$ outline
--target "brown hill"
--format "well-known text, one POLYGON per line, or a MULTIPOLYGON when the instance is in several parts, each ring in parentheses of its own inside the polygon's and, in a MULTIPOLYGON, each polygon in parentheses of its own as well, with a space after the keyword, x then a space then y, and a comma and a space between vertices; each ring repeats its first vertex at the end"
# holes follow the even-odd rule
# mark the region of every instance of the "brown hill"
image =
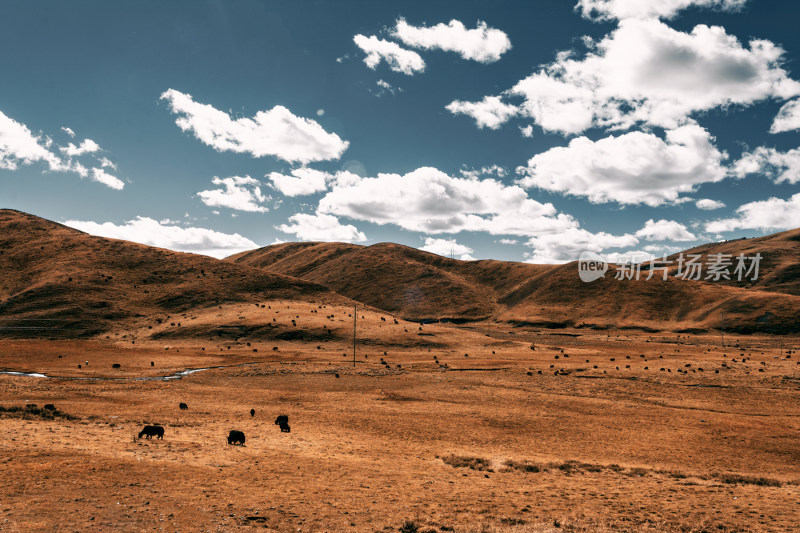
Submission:
POLYGON ((501 301, 509 307, 497 319, 518 323, 606 328, 634 328, 681 331, 700 329, 724 329, 744 333, 757 331, 779 333, 800 331, 800 230, 793 230, 757 238, 708 243, 668 257, 668 278, 664 281, 662 271, 655 271, 651 280, 646 279, 650 265, 643 265, 640 279, 623 280, 615 279, 615 267, 611 267, 605 278, 589 283, 580 281, 577 262, 558 266, 528 281, 501 301), (686 260, 692 254, 700 255, 703 269, 700 280, 681 279, 677 271, 681 253, 686 260), (716 254, 726 254, 733 264, 729 269, 731 279, 707 280, 707 265, 716 254), (754 281, 752 273, 737 280, 734 271, 739 253, 751 258, 760 253, 759 273, 754 281))
POLYGON ((752 287, 757 289, 783 293, 800 296, 800 228, 755 238, 741 239, 706 244, 686 251, 684 254, 728 254, 732 256, 735 264, 735 259, 738 254, 742 253, 748 256, 761 255, 758 279, 753 283, 719 280, 723 284, 742 287, 752 287))
POLYGON ((348 301, 318 284, 200 255, 180 253, 119 240, 95 237, 59 224, 13 210, 0 210, 0 336, 59 338, 92 336, 113 331, 147 317, 181 313, 188 310, 231 302, 257 302, 267 299, 348 301))
POLYGON ((462 321, 487 319, 507 308, 499 300, 533 277, 550 270, 551 266, 489 260, 477 261, 463 261, 451 259, 398 244, 382 243, 366 247, 352 244, 306 242, 278 244, 232 256, 225 260, 312 281, 348 297, 410 320, 441 320, 462 321))
MULTIPOLYGON (((588 284, 579 280, 576 263, 555 266, 496 261, 458 261, 396 244, 382 243, 367 247, 340 243, 285 243, 238 254, 223 261, 204 256, 179 253, 123 241, 94 237, 62 225, 16 211, 0 210, 0 336, 63 338, 135 331, 138 338, 177 338, 221 335, 219 330, 248 315, 248 334, 269 337, 286 333, 278 323, 267 329, 256 311, 238 312, 238 305, 274 300, 351 305, 355 300, 405 319, 460 322, 494 320, 515 324, 554 327, 635 328, 678 331, 719 329, 724 311, 726 329, 733 331, 800 332, 800 229, 757 238, 707 244, 684 252, 702 254, 705 262, 712 253, 762 255, 758 280, 685 280, 674 276, 677 255, 673 256, 669 280, 615 280, 612 269, 605 278, 588 284), (160 323, 168 315, 185 314, 191 310, 195 315, 193 326, 174 329, 160 323), (225 312, 216 308, 227 304, 225 312)), ((305 333, 329 338, 331 330, 305 333)))
POLYGON ((493 319, 510 323, 554 327, 633 328, 681 331, 717 329, 725 312, 725 329, 742 332, 788 332, 800 329, 800 229, 758 238, 712 243, 688 250, 684 254, 701 254, 703 263, 708 264, 710 254, 729 254, 734 258, 740 253, 750 256, 762 254, 758 279, 730 280, 687 280, 676 277, 678 254, 671 256, 670 274, 665 282, 658 274, 646 281, 648 265, 643 266, 642 280, 615 280, 613 266, 604 279, 589 283, 580 281, 576 262, 563 265, 540 265, 495 261, 458 261, 399 245, 384 243, 366 247, 339 243, 285 243, 235 255, 226 260, 301 278, 324 285, 339 293, 411 320, 440 319, 458 321, 493 319))

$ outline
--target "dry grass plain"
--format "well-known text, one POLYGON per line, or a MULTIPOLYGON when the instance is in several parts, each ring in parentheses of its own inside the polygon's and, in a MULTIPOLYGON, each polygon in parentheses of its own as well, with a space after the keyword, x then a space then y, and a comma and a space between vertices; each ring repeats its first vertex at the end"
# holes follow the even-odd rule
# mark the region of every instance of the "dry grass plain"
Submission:
POLYGON ((69 417, 43 417, 34 412, 0 412, 0 530, 5 531, 400 531, 796 531, 800 520, 800 364, 800 340, 762 336, 727 336, 724 351, 719 336, 615 331, 525 329, 496 324, 463 326, 407 323, 378 312, 359 311, 357 364, 352 364, 352 308, 272 301, 268 307, 215 307, 182 319, 190 334, 153 340, 170 326, 166 322, 154 330, 146 324, 93 341, 0 340, 0 370, 45 373, 49 378, 0 374, 0 407, 53 404, 69 417), (203 325, 236 319, 248 326, 268 322, 309 332, 332 331, 330 340, 221 339, 204 333, 203 325), (137 432, 147 423, 163 424, 165 440, 134 439, 137 432), (246 432, 246 447, 228 446, 225 439, 231 428, 246 432), (278 414, 288 414, 292 433, 281 433, 273 421, 278 414), (196 368, 210 369, 170 380, 147 379, 196 368))

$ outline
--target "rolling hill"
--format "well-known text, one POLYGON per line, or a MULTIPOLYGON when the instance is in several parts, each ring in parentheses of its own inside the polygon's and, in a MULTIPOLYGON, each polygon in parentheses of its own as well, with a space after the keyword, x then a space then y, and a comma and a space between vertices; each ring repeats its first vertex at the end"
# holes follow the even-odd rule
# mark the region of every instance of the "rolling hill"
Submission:
POLYGON ((727 330, 743 332, 800 332, 800 229, 761 237, 706 244, 683 253, 700 254, 707 263, 709 254, 762 255, 757 280, 686 280, 676 276, 678 254, 672 255, 668 279, 615 280, 612 268, 605 278, 588 284, 579 280, 576 262, 563 265, 536 265, 488 260, 478 261, 459 261, 391 243, 362 246, 338 243, 284 243, 234 255, 228 261, 297 277, 323 285, 341 294, 411 320, 477 321, 489 319, 521 325, 548 327, 634 328, 650 330, 693 331, 719 328, 724 311, 727 330))
POLYGON ((472 321, 490 318, 507 308, 499 300, 533 278, 551 270, 552 266, 489 260, 477 261, 463 261, 451 259, 398 244, 382 243, 366 247, 352 244, 305 242, 279 244, 231 256, 225 260, 300 278, 323 285, 338 293, 410 320, 472 321))
MULTIPOLYGON (((0 337, 86 338, 126 331, 154 339, 206 337, 248 315, 251 330, 260 319, 253 311, 240 313, 237 307, 272 300, 349 305, 358 302, 408 320, 455 322, 489 321, 536 327, 636 328, 645 330, 690 331, 719 329, 723 314, 727 331, 783 333, 800 331, 800 229, 757 238, 711 243, 683 252, 689 254, 762 254, 758 280, 686 280, 676 276, 677 255, 673 256, 669 279, 616 280, 612 268, 605 278, 587 284, 578 279, 577 264, 543 265, 488 260, 459 261, 389 242, 366 246, 338 243, 284 243, 238 254, 222 260, 200 255, 180 253, 119 240, 96 237, 35 216, 11 210, 0 210, 0 337), (190 313, 204 315, 189 328, 161 328, 163 318, 190 313), (218 306, 234 306, 222 313, 218 306)), ((266 336, 279 334, 277 327, 257 333, 266 336)), ((643 279, 649 266, 643 265, 643 279)))
POLYGON ((96 237, 35 216, 12 210, 0 210, 0 336, 59 338, 90 337, 113 331, 146 318, 182 313, 190 310, 233 302, 250 303, 265 299, 349 301, 320 285, 304 280, 199 255, 180 253, 119 240, 96 237))

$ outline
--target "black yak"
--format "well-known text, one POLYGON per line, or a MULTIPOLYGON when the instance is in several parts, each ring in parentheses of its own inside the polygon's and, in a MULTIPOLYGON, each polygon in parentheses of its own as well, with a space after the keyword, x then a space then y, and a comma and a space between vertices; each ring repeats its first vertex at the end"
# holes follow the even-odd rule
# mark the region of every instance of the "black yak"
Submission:
POLYGON ((163 439, 164 433, 164 428, 160 426, 146 425, 143 429, 138 435, 138 438, 142 438, 144 436, 149 439, 154 436, 159 439, 163 439))
POLYGON ((179 408, 182 410, 186 410, 188 409, 188 405, 185 403, 181 402, 180 404, 179 402, 179 408))
POLYGON ((290 427, 288 423, 288 415, 280 415, 276 419, 274 424, 279 425, 281 432, 290 432, 290 427))
POLYGON ((254 417, 255 413, 255 409, 251 409, 250 412, 251 417, 254 417))
POLYGON ((231 430, 228 435, 227 440, 229 445, 234 445, 238 444, 244 447, 245 441, 245 434, 241 431, 235 430, 231 430))

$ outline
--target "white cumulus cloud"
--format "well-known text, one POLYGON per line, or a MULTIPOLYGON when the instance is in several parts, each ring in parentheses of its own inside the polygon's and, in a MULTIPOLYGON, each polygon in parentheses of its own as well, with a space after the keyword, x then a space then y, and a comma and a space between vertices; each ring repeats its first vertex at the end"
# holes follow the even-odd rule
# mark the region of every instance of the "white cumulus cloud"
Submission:
POLYGON ((53 143, 50 138, 34 135, 27 126, 10 118, 0 111, 0 168, 10 170, 17 170, 20 165, 28 165, 38 162, 46 163, 49 171, 78 174, 82 178, 89 178, 116 190, 121 190, 125 186, 122 181, 106 172, 101 168, 89 168, 72 158, 77 156, 98 151, 100 147, 93 141, 88 138, 77 147, 70 142, 68 149, 61 147, 60 151, 64 152, 67 157, 63 158, 50 150, 53 143))
POLYGON ((57 170, 62 165, 58 157, 53 154, 44 146, 46 140, 34 135, 25 124, 16 121, 0 111, 0 168, 15 170, 21 165, 27 165, 40 161, 48 163, 51 170, 57 170))
POLYGON ((108 173, 101 168, 92 168, 89 175, 92 180, 105 185, 116 190, 122 190, 124 187, 124 182, 118 178, 108 173))
POLYGON ((740 159, 733 166, 732 173, 740 178, 752 174, 763 174, 777 183, 786 182, 793 184, 800 182, 800 148, 793 149, 783 152, 777 150, 773 148, 760 147, 750 152, 744 153, 740 159))
POLYGON ((424 246, 419 249, 446 257, 457 256, 463 260, 473 260, 471 255, 474 250, 466 245, 460 244, 454 239, 445 239, 426 237, 424 246))
POLYGON ((479 21, 475 29, 467 29, 463 23, 457 20, 452 20, 446 25, 442 23, 430 27, 409 25, 402 17, 397 22, 392 35, 408 46, 427 50, 436 49, 458 53, 464 59, 487 63, 498 61, 503 54, 512 47, 508 37, 503 31, 493 28, 489 28, 485 22, 479 21))
POLYGON ((725 207, 725 205, 723 202, 711 199, 700 199, 695 202, 696 207, 703 210, 714 210, 725 207))
POLYGON ((559 52, 555 61, 519 82, 503 94, 505 98, 522 97, 519 114, 529 117, 546 131, 576 134, 593 127, 627 128, 640 123, 668 128, 680 126, 695 113, 732 105, 746 106, 769 98, 788 99, 800 94, 800 83, 790 79, 781 65, 784 50, 768 40, 754 39, 745 46, 719 26, 696 25, 690 33, 678 31, 655 19, 624 19, 616 29, 597 43, 585 39, 591 46, 582 58, 571 52, 559 52))
POLYGON ((405 49, 396 43, 373 36, 368 37, 364 35, 358 34, 353 39, 355 43, 366 55, 363 62, 371 69, 375 70, 382 60, 388 64, 391 70, 409 75, 424 71, 425 67, 425 62, 419 54, 413 51, 405 49))
POLYGON ((268 212, 268 208, 262 205, 268 198, 261 190, 259 181, 249 176, 236 176, 221 178, 215 176, 212 180, 212 184, 221 186, 225 188, 200 191, 196 194, 206 206, 213 207, 225 207, 236 210, 250 212, 268 212))
POLYGON ((669 19, 688 7, 692 6, 713 8, 725 11, 734 11, 741 8, 749 0, 578 0, 575 10, 580 12, 585 18, 593 20, 605 20, 635 18, 650 18, 654 17, 669 19))
POLYGON ((210 105, 195 102, 191 95, 169 88, 160 98, 168 102, 171 112, 180 115, 175 122, 184 131, 191 133, 202 142, 218 151, 230 151, 240 153, 248 153, 255 157, 273 156, 286 161, 303 163, 338 159, 350 144, 334 133, 327 132, 314 120, 296 116, 283 106, 276 106, 267 111, 260 111, 252 118, 233 119, 229 114, 210 105))
POLYGON ((308 195, 327 190, 328 182, 334 178, 328 173, 304 167, 290 170, 289 176, 278 172, 272 172, 268 176, 272 183, 273 187, 286 196, 290 197, 308 195))
POLYGON ((518 113, 519 109, 513 105, 507 104, 501 101, 500 97, 494 96, 486 96, 481 102, 472 102, 456 100, 444 107, 453 114, 464 114, 472 117, 480 128, 498 129, 503 124, 518 113))
POLYGON ((781 107, 772 124, 770 129, 770 133, 778 133, 800 129, 800 100, 796 99, 788 102, 781 107))
POLYGON ((714 146, 713 139, 706 130, 695 123, 667 131, 664 139, 652 134, 637 131, 593 141, 585 137, 574 138, 566 147, 552 148, 531 158, 526 166, 517 170, 526 175, 518 182, 525 187, 536 187, 551 191, 586 197, 593 203, 617 202, 623 204, 643 204, 655 206, 678 201, 680 193, 690 193, 701 183, 720 181, 726 177, 726 170, 720 162, 727 156, 714 146))
POLYGON ((304 241, 347 242, 363 242, 368 238, 354 226, 341 224, 337 217, 331 215, 318 213, 313 215, 298 213, 289 217, 289 224, 282 224, 276 228, 285 233, 295 234, 298 239, 304 241))
POLYGON ((662 219, 657 221, 650 219, 645 223, 644 227, 635 233, 637 237, 652 241, 690 241, 697 240, 697 237, 688 230, 685 225, 673 220, 662 219))
POLYGON ((89 153, 94 153, 101 150, 100 146, 96 142, 91 139, 86 139, 77 146, 71 142, 65 147, 59 147, 60 151, 69 157, 74 157, 89 153))
POLYGON ((384 225, 391 224, 409 230, 430 234, 457 233, 461 231, 479 231, 499 235, 531 235, 557 231, 577 225, 572 217, 557 213, 552 204, 543 204, 530 198, 521 187, 506 185, 494 179, 456 178, 432 167, 422 167, 404 175, 387 173, 363 178, 352 174, 338 175, 332 189, 319 201, 318 212, 384 225))
POLYGON ((529 239, 524 245, 532 248, 532 252, 526 254, 526 262, 538 264, 556 264, 577 260, 583 251, 590 251, 598 253, 610 248, 625 248, 637 245, 639 241, 636 236, 627 234, 623 235, 614 235, 604 232, 594 233, 584 229, 574 227, 558 233, 536 236, 529 239))
POLYGON ((232 234, 221 233, 210 229, 193 227, 182 227, 141 216, 120 225, 110 222, 100 223, 92 221, 68 220, 63 224, 93 235, 130 241, 177 251, 195 253, 221 258, 243 251, 257 248, 256 243, 236 233, 232 234))
POLYGON ((395 87, 381 78, 376 83, 379 89, 374 93, 379 97, 388 92, 393 95, 399 92, 402 92, 402 88, 395 87))
POLYGON ((706 223, 706 231, 718 233, 742 229, 759 229, 765 231, 785 230, 800 227, 800 192, 785 200, 773 197, 766 200, 748 203, 737 208, 735 217, 713 221, 706 223))

